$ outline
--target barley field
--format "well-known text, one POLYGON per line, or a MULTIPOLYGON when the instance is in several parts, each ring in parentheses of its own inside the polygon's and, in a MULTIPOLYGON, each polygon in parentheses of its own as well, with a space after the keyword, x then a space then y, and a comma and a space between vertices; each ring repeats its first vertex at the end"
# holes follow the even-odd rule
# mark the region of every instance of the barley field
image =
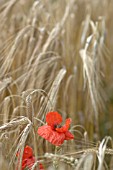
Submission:
POLYGON ((113 0, 0 0, 0 170, 113 170, 113 92, 113 24, 112 20, 113 14, 113 0))

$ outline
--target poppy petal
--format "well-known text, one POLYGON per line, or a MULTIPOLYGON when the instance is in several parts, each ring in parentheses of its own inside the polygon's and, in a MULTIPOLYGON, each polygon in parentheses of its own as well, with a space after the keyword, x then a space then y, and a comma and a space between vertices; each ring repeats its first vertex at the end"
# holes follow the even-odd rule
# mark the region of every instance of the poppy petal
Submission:
POLYGON ((27 167, 31 170, 31 169, 35 162, 35 158, 33 157, 29 159, 27 159, 26 167, 27 167))
POLYGON ((39 168, 40 170, 44 170, 44 168, 42 164, 40 162, 39 164, 39 168))
MULTIPOLYGON (((23 170, 27 167, 31 170, 31 169, 35 162, 35 157, 32 157, 28 159, 24 159, 22 162, 22 166, 21 170, 23 170)), ((17 170, 18 170, 18 169, 17 168, 17 170)))
POLYGON ((26 146, 24 149, 23 155, 23 159, 25 159, 29 158, 33 156, 33 151, 31 147, 27 145, 26 146))
POLYGON ((60 133, 55 131, 50 127, 52 126, 44 125, 46 126, 42 126, 38 128, 38 133, 39 135, 47 140, 54 145, 58 146, 62 144, 63 143, 65 138, 65 134, 64 133, 60 133))
POLYGON ((61 123, 62 122, 62 118, 60 114, 57 112, 49 112, 48 114, 47 112, 46 119, 47 124, 53 128, 54 128, 54 125, 57 125, 61 123))
MULTIPOLYGON (((22 166, 21 170, 25 170, 23 169, 28 166, 29 168, 32 167, 33 163, 34 165, 35 159, 33 156, 33 151, 31 147, 27 145, 26 146, 24 149, 22 160, 22 166)), ((21 152, 17 152, 16 156, 19 157, 20 153, 21 152)), ((18 166, 17 169, 18 170, 18 166)))
POLYGON ((74 139, 74 136, 71 132, 67 131, 66 130, 65 136, 65 140, 69 140, 74 139))
POLYGON ((69 117, 67 120, 66 118, 65 125, 60 128, 58 128, 54 129, 58 132, 63 133, 61 132, 66 132, 69 128, 71 121, 71 119, 69 117))
MULTIPOLYGON (((22 169, 20 170, 24 170, 24 169, 27 165, 27 159, 24 159, 22 162, 22 169)), ((17 170, 18 170, 18 169, 17 168, 17 170)))

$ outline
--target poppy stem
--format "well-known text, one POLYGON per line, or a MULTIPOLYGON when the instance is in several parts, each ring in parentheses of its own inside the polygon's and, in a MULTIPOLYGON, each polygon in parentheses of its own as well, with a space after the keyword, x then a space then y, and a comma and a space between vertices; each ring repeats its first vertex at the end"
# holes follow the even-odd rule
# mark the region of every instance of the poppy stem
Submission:
MULTIPOLYGON (((56 170, 58 170, 58 157, 54 157, 53 161, 53 165, 55 169, 56 170)), ((57 155, 59 153, 60 149, 60 147, 59 146, 55 146, 55 155, 57 155)))

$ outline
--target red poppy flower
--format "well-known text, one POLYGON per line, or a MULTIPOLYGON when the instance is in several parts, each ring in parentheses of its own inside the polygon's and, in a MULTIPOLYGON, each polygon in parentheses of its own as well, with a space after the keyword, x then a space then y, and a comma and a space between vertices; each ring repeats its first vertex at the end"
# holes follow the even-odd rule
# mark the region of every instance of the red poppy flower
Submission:
POLYGON ((31 170, 31 169, 35 162, 35 157, 30 157, 32 158, 23 159, 22 162, 22 169, 20 170, 24 170, 24 168, 28 167, 30 170, 31 170))
MULTIPOLYGON (((35 162, 35 157, 33 156, 33 152, 32 148, 27 145, 24 149, 22 160, 22 166, 21 170, 23 170, 28 167, 30 169, 28 170, 32 170, 31 169, 35 162)), ((43 166, 40 162, 39 167, 39 169, 42 170, 44 170, 43 166)), ((19 153, 18 151, 16 156, 19 157, 19 153)), ((18 168, 16 169, 18 170, 18 168)))
POLYGON ((46 119, 47 125, 42 126, 38 128, 38 133, 39 135, 47 140, 54 145, 58 146, 62 144, 63 144, 64 140, 69 140, 74 139, 73 133, 72 135, 68 130, 71 122, 71 119, 70 118, 66 119, 65 124, 66 125, 62 126, 59 124, 62 123, 62 119, 61 115, 57 112, 49 112, 48 114, 47 112, 46 119))

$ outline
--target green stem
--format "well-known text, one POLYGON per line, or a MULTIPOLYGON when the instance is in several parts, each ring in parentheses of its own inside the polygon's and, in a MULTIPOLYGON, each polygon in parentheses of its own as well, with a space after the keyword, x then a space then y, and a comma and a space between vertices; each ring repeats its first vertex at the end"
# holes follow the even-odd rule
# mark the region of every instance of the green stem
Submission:
MULTIPOLYGON (((53 165, 55 169, 56 170, 58 170, 58 157, 54 157, 53 161, 53 165)), ((55 155, 58 155, 60 148, 61 147, 57 146, 55 148, 55 155)))

